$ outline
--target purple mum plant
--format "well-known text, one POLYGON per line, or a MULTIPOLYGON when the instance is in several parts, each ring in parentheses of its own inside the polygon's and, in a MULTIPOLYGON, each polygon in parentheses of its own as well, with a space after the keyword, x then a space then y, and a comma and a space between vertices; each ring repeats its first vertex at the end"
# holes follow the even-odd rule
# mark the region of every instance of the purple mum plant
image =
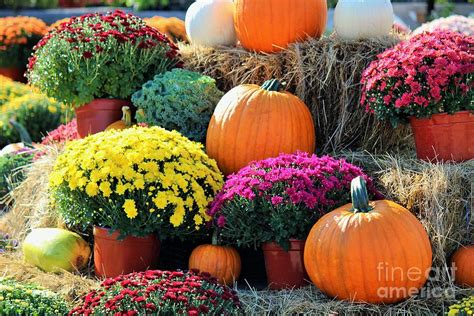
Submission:
POLYGON ((283 154, 278 157, 254 162, 229 177, 222 190, 211 204, 208 213, 212 218, 214 224, 219 229, 221 236, 224 240, 242 246, 258 246, 266 242, 276 242, 284 248, 288 247, 290 238, 305 239, 311 228, 321 216, 334 209, 350 202, 350 184, 352 179, 361 176, 366 180, 369 192, 372 198, 380 198, 380 194, 376 190, 371 179, 358 167, 347 162, 343 159, 338 159, 328 156, 319 157, 315 155, 301 152, 294 154, 283 154))

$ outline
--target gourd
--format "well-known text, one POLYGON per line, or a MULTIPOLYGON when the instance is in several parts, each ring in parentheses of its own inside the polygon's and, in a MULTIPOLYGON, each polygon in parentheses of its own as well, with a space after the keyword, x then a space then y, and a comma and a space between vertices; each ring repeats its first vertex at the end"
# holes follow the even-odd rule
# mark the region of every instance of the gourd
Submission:
POLYGON ((474 287, 474 244, 469 246, 463 247, 457 250, 453 256, 452 261, 452 265, 454 273, 455 279, 454 278, 455 283, 461 286, 474 287))
POLYGON ((78 234, 62 229, 56 228, 38 228, 31 231, 24 240, 22 248, 25 262, 38 267, 47 272, 57 272, 63 270, 72 271, 81 269, 87 265, 91 252, 91 250, 87 242, 81 238, 78 234))
POLYGON ((132 126, 132 116, 131 111, 129 106, 123 106, 122 109, 123 115, 122 119, 111 124, 105 129, 108 130, 114 129, 117 130, 122 130, 128 128, 132 126))
POLYGON ((237 171, 252 161, 275 157, 282 153, 293 153, 297 151, 302 151, 313 153, 315 148, 315 130, 311 114, 306 105, 299 98, 288 92, 280 92, 281 83, 277 80, 273 79, 264 83, 262 87, 246 84, 238 86, 229 91, 219 102, 212 117, 208 128, 206 140, 206 147, 208 155, 217 161, 220 170, 226 175, 237 171))
POLYGON ((327 20, 327 4, 326 0, 281 0, 277 1, 271 0, 236 0, 235 19, 235 25, 237 36, 242 46, 249 50, 260 52, 276 52, 286 48, 289 44, 300 41, 303 41, 310 37, 319 37, 324 33, 327 20))
POLYGON ((390 304, 403 300, 416 293, 426 282, 432 261, 432 252, 428 236, 422 225, 410 211, 392 201, 384 200, 369 202, 365 181, 360 177, 356 177, 351 184, 352 204, 345 205, 325 215, 314 225, 307 238, 304 251, 304 263, 311 281, 323 292, 329 296, 342 300, 361 302, 390 304))
POLYGON ((198 0, 192 4, 187 11, 185 19, 186 31, 190 40, 193 44, 212 47, 221 45, 228 46, 236 45, 236 37, 233 18, 235 5, 232 0, 198 0))
POLYGON ((195 269, 201 272, 206 272, 217 279, 221 284, 228 285, 232 285, 239 277, 241 270, 241 259, 239 253, 235 248, 227 246, 221 246, 217 244, 217 237, 214 233, 212 244, 201 245, 193 250, 189 259, 189 269, 191 270, 195 269))
POLYGON ((335 9, 334 20, 335 31, 340 38, 347 40, 351 40, 364 39, 388 35, 392 28, 394 21, 394 17, 393 8, 390 0, 339 0, 335 9))

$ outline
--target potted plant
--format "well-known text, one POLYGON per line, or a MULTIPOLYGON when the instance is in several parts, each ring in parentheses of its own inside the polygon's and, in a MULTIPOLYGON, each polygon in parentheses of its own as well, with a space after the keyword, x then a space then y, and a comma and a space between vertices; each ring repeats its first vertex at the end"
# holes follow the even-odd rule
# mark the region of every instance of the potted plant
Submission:
POLYGON ((306 237, 315 221, 327 212, 350 201, 349 189, 351 180, 358 176, 363 176, 368 182, 371 194, 375 194, 371 179, 364 174, 361 169, 344 161, 327 156, 321 157, 303 152, 295 154, 283 154, 277 157, 255 162, 228 177, 223 188, 211 205, 208 212, 213 218, 213 222, 221 231, 222 238, 242 246, 263 246, 268 282, 271 289, 278 289, 303 286, 307 277, 303 261, 303 252, 306 237))
POLYGON ((215 162, 207 157, 199 144, 190 141, 176 132, 170 132, 158 127, 144 127, 137 126, 122 130, 110 130, 68 143, 64 151, 58 158, 50 177, 50 184, 53 200, 68 226, 84 230, 94 225, 94 261, 96 274, 100 276, 113 276, 134 271, 141 271, 153 266, 158 257, 160 242, 168 238, 183 238, 201 229, 210 218, 206 213, 208 203, 213 199, 216 192, 221 188, 223 180, 215 162))
POLYGON ((41 20, 33 17, 17 16, 15 17, 8 17, 0 18, 0 74, 17 81, 25 81, 24 72, 34 45, 47 33, 48 29, 47 25, 41 20))
POLYGON ((68 315, 107 315, 111 314, 130 315, 187 315, 191 316, 208 315, 238 315, 242 314, 241 304, 236 292, 227 287, 219 284, 217 280, 204 273, 200 274, 193 271, 186 272, 176 271, 150 271, 119 276, 115 278, 105 280, 98 290, 93 290, 83 297, 77 306, 70 311, 68 315))
POLYGON ((223 94, 216 86, 216 82, 214 79, 196 72, 182 69, 174 69, 163 74, 156 75, 153 80, 149 81, 143 85, 143 87, 132 96, 132 103, 137 109, 137 113, 136 118, 138 123, 145 123, 151 126, 156 125, 169 130, 176 130, 191 140, 204 143, 206 138, 207 129, 215 108, 223 94))
POLYGON ((474 144, 472 135, 474 134, 474 90, 472 90, 474 66, 474 38, 450 31, 437 31, 430 33, 423 33, 401 43, 379 55, 364 72, 361 80, 363 93, 362 91, 361 103, 369 113, 374 113, 380 120, 388 120, 394 125, 409 121, 413 130, 418 158, 428 160, 451 160, 459 162, 474 158, 474 144))
POLYGON ((73 18, 53 29, 35 46, 35 51, 28 65, 28 74, 29 82, 48 95, 73 107, 76 111, 79 136, 84 137, 104 130, 107 126, 121 118, 123 106, 130 106, 130 96, 156 74, 164 72, 176 66, 178 51, 176 46, 154 28, 148 26, 139 18, 118 10, 112 13, 95 13, 73 18))

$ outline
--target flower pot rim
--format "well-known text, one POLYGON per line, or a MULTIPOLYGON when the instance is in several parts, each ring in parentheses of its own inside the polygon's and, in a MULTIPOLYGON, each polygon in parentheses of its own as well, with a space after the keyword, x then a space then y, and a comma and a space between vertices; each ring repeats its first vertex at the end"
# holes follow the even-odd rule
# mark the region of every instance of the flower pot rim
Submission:
POLYGON ((103 110, 109 110, 109 107, 113 109, 114 109, 119 106, 124 106, 126 105, 131 106, 132 104, 131 100, 115 98, 96 98, 89 102, 80 106, 74 108, 76 112, 79 111, 103 110))
MULTIPOLYGON (((288 251, 293 251, 301 249, 303 249, 306 241, 305 239, 297 239, 291 238, 290 240, 289 238, 290 246, 290 247, 288 251)), ((273 242, 266 242, 262 243, 262 247, 263 251, 283 251, 287 252, 277 243, 272 241, 273 242)))
MULTIPOLYGON (((93 229, 93 235, 101 238, 113 240, 118 240, 118 239, 120 235, 120 230, 112 230, 111 228, 107 227, 102 227, 94 224, 93 229)), ((144 242, 149 241, 147 240, 159 239, 156 233, 150 233, 149 235, 142 237, 135 236, 131 235, 126 235, 125 238, 129 238, 142 240, 144 242)))
POLYGON ((434 117, 449 116, 447 115, 453 116, 457 115, 474 114, 474 111, 468 110, 464 110, 462 111, 458 111, 451 114, 452 113, 445 112, 433 114, 429 117, 422 117, 410 116, 409 119, 412 120, 430 120, 434 117))

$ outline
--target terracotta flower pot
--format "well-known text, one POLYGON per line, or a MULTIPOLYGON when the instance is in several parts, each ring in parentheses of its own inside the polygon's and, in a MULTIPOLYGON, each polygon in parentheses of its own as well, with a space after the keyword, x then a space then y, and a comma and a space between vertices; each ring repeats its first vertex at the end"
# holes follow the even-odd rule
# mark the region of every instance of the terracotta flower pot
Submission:
POLYGON ((474 158, 474 113, 467 111, 461 111, 452 115, 445 113, 433 115, 430 119, 420 119, 411 117, 410 120, 415 140, 417 155, 419 159, 427 160, 431 160, 463 162, 474 158))
POLYGON ((307 281, 308 277, 304 265, 304 257, 303 259, 305 240, 300 240, 290 239, 290 250, 287 252, 276 243, 266 243, 262 245, 264 256, 268 283, 270 289, 277 290, 289 288, 298 288, 307 285, 307 281))
POLYGON ((24 77, 25 69, 20 67, 1 67, 0 70, 0 75, 11 78, 12 80, 22 82, 26 82, 26 78, 24 77))
POLYGON ((96 99, 89 103, 76 109, 77 127, 79 136, 83 138, 91 134, 95 134, 103 131, 111 124, 121 119, 122 115, 122 106, 132 106, 130 101, 118 99, 96 99))
POLYGON ((154 268, 158 261, 160 246, 160 241, 154 233, 144 238, 129 236, 122 240, 118 240, 119 232, 115 231, 110 234, 110 230, 98 227, 94 227, 94 260, 95 274, 100 277, 115 277, 119 275, 134 272, 144 271, 150 268, 154 268))

